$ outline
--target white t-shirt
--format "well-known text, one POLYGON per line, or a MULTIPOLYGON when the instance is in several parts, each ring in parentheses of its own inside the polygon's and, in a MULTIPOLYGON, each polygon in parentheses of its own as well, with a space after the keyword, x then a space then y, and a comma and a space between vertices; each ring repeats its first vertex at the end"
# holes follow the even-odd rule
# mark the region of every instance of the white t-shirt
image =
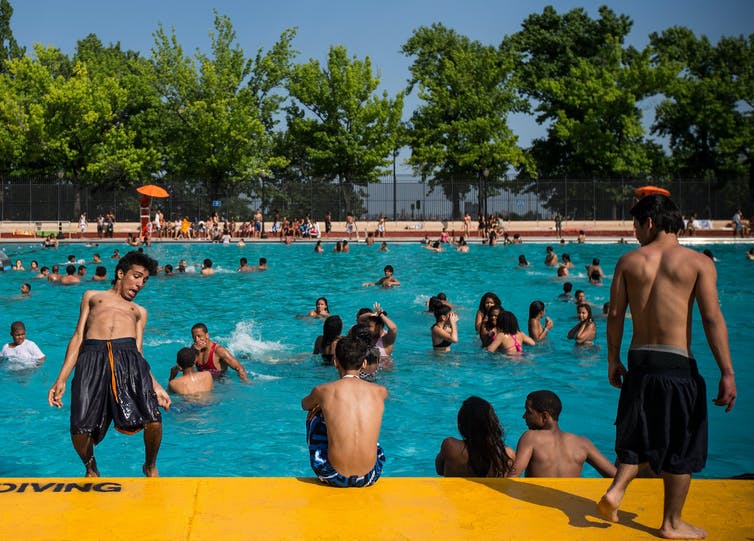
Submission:
POLYGON ((37 362, 45 356, 38 346, 33 341, 26 339, 20 345, 13 347, 6 343, 0 352, 0 357, 6 358, 9 361, 21 363, 25 364, 29 364, 33 362, 37 362))

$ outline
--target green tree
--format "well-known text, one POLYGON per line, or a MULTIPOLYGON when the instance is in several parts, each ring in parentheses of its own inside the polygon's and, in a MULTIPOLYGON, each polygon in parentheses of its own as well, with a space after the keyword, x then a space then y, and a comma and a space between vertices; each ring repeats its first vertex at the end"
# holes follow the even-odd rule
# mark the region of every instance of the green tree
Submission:
POLYGON ((7 73, 6 61, 14 59, 21 58, 25 53, 25 48, 20 47, 14 38, 10 23, 13 13, 13 8, 8 0, 0 0, 0 73, 7 73))
POLYGON ((185 56, 173 31, 169 36, 161 27, 156 31, 152 59, 155 68, 158 93, 164 103, 162 118, 162 138, 166 173, 187 178, 195 178, 204 185, 210 201, 233 193, 241 183, 247 183, 286 161, 285 157, 273 155, 272 137, 276 114, 283 99, 276 91, 288 76, 295 51, 290 46, 296 30, 286 30, 275 45, 266 53, 260 48, 254 59, 248 59, 236 42, 236 35, 229 18, 215 13, 214 30, 211 34, 211 57, 198 52, 194 60, 185 56))
POLYGON ((18 163, 20 169, 41 172, 62 172, 75 187, 74 211, 80 213, 80 190, 83 186, 110 189, 129 186, 157 168, 159 155, 153 150, 135 145, 136 136, 122 112, 128 102, 128 93, 114 76, 92 75, 83 61, 70 62, 59 50, 35 45, 35 58, 26 57, 8 62, 9 75, 19 99, 17 112, 25 133, 23 160, 18 163))
MULTIPOLYGON (((599 9, 599 19, 592 19, 582 7, 560 15, 549 5, 539 14, 531 14, 522 25, 522 30, 504 41, 504 45, 516 53, 521 91, 533 101, 537 122, 547 126, 547 136, 534 141, 530 150, 536 162, 539 177, 562 177, 598 179, 603 183, 602 189, 613 194, 616 203, 624 198, 623 189, 611 189, 610 179, 645 177, 652 175, 656 146, 646 141, 639 101, 656 92, 658 74, 650 68, 650 50, 638 51, 623 44, 633 22, 626 15, 617 15, 605 5, 599 9)), ((553 190, 547 204, 558 209, 565 195, 553 190)))
POLYGON ((409 92, 418 87, 418 96, 423 102, 414 112, 409 123, 407 135, 411 152, 408 162, 417 173, 428 179, 430 187, 440 186, 447 197, 452 201, 454 218, 461 216, 460 201, 476 183, 480 184, 480 212, 487 194, 485 187, 488 180, 492 189, 500 186, 498 179, 504 177, 510 167, 530 168, 525 154, 517 144, 517 137, 507 125, 507 115, 523 110, 523 102, 518 98, 512 81, 513 59, 507 50, 481 44, 437 23, 417 29, 402 48, 403 54, 414 58, 410 70, 409 92))
POLYGON ((329 51, 327 65, 323 67, 314 59, 295 67, 287 88, 293 101, 288 110, 287 120, 290 135, 306 149, 306 172, 312 177, 331 182, 337 179, 339 191, 338 217, 342 217, 341 210, 352 212, 357 201, 355 189, 376 180, 389 164, 398 133, 403 105, 402 92, 392 99, 384 91, 380 97, 377 92, 380 80, 373 72, 370 57, 360 60, 355 57, 349 59, 347 51, 343 46, 332 46, 329 51))
POLYGON ((674 27, 659 33, 653 33, 650 37, 655 64, 674 73, 661 90, 665 98, 657 107, 653 132, 668 138, 672 154, 672 168, 675 175, 696 178, 704 178, 714 181, 714 187, 720 190, 730 179, 748 177, 750 203, 754 205, 754 48, 754 35, 723 38, 714 46, 705 35, 697 38, 691 30, 681 27, 674 27))

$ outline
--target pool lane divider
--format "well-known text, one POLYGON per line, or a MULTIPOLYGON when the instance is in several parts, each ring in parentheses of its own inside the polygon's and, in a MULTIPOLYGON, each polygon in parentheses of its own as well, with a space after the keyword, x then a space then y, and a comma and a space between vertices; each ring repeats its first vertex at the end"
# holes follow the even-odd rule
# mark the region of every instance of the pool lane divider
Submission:
MULTIPOLYGON (((325 487, 313 478, 0 478, 0 540, 46 541, 133 540, 195 540, 338 539, 485 540, 498 539, 521 540, 655 540, 662 513, 662 481, 658 479, 636 479, 630 486, 620 511, 620 524, 610 523, 597 516, 595 504, 610 482, 604 479, 487 479, 395 478, 381 478, 374 487, 363 489, 340 489, 325 487)), ((684 512, 684 519, 707 530, 711 539, 751 539, 754 535, 754 480, 693 480, 684 512)))

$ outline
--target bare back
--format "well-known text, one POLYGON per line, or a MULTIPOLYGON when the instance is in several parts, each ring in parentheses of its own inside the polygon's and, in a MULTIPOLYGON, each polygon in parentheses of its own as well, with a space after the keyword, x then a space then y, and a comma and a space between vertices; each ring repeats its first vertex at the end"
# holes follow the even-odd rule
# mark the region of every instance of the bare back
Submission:
POLYGON ((201 372, 195 371, 190 373, 181 375, 181 377, 171 380, 168 387, 170 391, 184 395, 190 395, 208 392, 212 390, 213 386, 213 378, 210 372, 201 372))
POLYGON ((665 234, 654 241, 622 257, 617 266, 612 286, 608 327, 614 317, 623 318, 626 305, 630 307, 633 325, 632 346, 655 344, 669 345, 688 350, 691 339, 691 314, 695 298, 702 296, 700 302, 717 303, 715 266, 705 255, 679 245, 674 235, 665 234))
POLYGON ((529 430, 522 437, 523 442, 519 442, 518 456, 525 452, 526 448, 530 448, 530 454, 528 465, 525 469, 527 477, 581 477, 583 465, 589 456, 589 448, 591 444, 587 439, 568 432, 545 430, 529 430))
POLYGON ((384 409, 384 402, 388 391, 380 385, 349 377, 321 385, 316 387, 312 394, 318 401, 327 425, 328 441, 328 454, 330 462, 339 473, 345 476, 362 475, 370 471, 375 466, 377 445, 384 409))

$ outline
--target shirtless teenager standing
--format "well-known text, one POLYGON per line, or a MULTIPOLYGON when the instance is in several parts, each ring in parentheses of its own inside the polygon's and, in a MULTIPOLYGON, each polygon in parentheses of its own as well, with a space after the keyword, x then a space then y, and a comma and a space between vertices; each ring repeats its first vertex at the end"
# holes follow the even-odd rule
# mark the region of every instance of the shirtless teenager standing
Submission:
POLYGON ((347 336, 338 340, 336 347, 335 364, 340 377, 337 381, 319 385, 313 388, 310 394, 302 399, 302 408, 309 411, 306 424, 311 467, 321 481, 334 487, 366 487, 375 483, 380 477, 385 457, 378 442, 387 391, 383 386, 363 380, 359 375, 360 369, 366 368, 367 346, 360 340, 347 336))
POLYGON ((584 462, 588 463, 604 477, 612 477, 617 469, 594 445, 588 438, 560 430, 558 420, 562 407, 562 403, 556 394, 546 389, 530 393, 527 397, 523 417, 529 429, 520 437, 517 447, 511 476, 520 476, 525 472, 527 477, 581 477, 584 462))
POLYGON ((693 303, 697 301, 706 338, 721 374, 715 404, 732 410, 736 397, 736 387, 729 347, 727 327, 719 306, 714 262, 705 255, 679 245, 676 235, 683 225, 680 209, 665 195, 650 195, 639 200, 631 210, 636 236, 642 247, 622 256, 616 266, 611 287, 607 325, 608 359, 608 376, 610 384, 621 389, 616 422, 616 451, 618 455, 618 470, 614 480, 598 505, 599 512, 611 521, 618 522, 618 510, 628 484, 637 474, 640 464, 646 463, 663 478, 665 495, 662 525, 658 533, 665 538, 704 538, 707 532, 681 520, 681 514, 690 485, 691 474, 703 470, 707 454, 707 414, 705 382, 698 372, 696 362, 690 351, 693 303), (628 369, 621 363, 620 354, 625 314, 628 306, 632 314, 633 334, 628 356, 628 369))
POLYGON ((161 415, 157 405, 168 409, 172 400, 152 375, 149 365, 142 355, 143 332, 147 321, 147 311, 132 301, 146 284, 148 277, 156 272, 157 262, 143 253, 129 252, 117 264, 112 288, 106 291, 96 290, 86 291, 82 298, 78 323, 66 351, 65 359, 58 376, 48 393, 48 404, 61 408, 68 377, 75 368, 71 389, 71 435, 74 448, 85 465, 87 477, 98 477, 99 473, 94 455, 94 446, 104 438, 112 421, 117 430, 130 435, 144 429, 145 461, 142 470, 147 477, 157 477, 156 460, 162 437, 161 415))

